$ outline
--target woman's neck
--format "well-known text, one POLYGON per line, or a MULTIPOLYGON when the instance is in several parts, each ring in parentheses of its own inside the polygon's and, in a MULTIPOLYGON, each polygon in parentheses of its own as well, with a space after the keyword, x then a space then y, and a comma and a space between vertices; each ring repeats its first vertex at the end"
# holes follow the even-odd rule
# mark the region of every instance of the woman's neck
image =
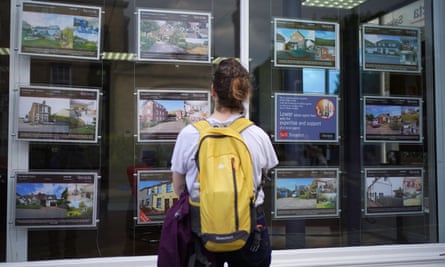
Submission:
POLYGON ((240 111, 236 111, 227 109, 222 109, 224 110, 214 110, 213 114, 209 117, 215 119, 221 122, 224 122, 234 115, 238 115, 241 114, 240 111))

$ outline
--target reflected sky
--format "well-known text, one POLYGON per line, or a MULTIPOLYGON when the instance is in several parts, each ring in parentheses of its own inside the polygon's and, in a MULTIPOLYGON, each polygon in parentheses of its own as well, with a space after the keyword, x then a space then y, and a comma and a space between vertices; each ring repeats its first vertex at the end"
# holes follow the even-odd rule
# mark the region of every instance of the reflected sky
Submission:
POLYGON ((303 93, 315 93, 326 94, 324 93, 333 94, 338 94, 337 84, 339 84, 339 71, 334 70, 316 69, 309 69, 305 68, 303 71, 303 93), (326 91, 325 71, 328 71, 328 84, 329 88, 326 91))

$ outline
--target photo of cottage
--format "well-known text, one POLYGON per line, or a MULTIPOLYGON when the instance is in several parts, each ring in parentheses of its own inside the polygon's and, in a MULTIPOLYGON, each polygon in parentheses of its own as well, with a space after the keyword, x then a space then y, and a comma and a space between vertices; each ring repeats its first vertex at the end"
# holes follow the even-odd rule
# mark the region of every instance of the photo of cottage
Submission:
POLYGON ((79 57, 94 58, 99 58, 100 28, 100 9, 91 7, 56 5, 47 3, 23 3, 21 27, 21 48, 20 52, 30 54, 37 54, 45 56, 79 57))
POLYGON ((204 13, 190 13, 139 9, 138 58, 142 60, 186 61, 205 62, 210 62, 210 14, 204 13))
POLYGON ((275 19, 275 66, 282 66, 305 67, 334 68, 338 68, 338 46, 337 41, 338 29, 338 25, 332 24, 304 21, 279 19, 275 19))

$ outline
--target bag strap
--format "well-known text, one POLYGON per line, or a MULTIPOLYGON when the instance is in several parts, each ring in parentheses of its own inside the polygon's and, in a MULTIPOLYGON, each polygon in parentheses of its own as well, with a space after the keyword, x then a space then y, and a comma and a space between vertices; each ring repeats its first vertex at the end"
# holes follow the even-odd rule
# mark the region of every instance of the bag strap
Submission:
MULTIPOLYGON (((250 120, 244 117, 240 117, 236 119, 227 127, 233 128, 232 129, 239 133, 243 131, 245 129, 253 124, 254 123, 250 120)), ((201 120, 193 124, 195 128, 197 128, 199 132, 202 132, 207 129, 212 127, 212 125, 206 120, 201 120)))
POLYGON ((194 248, 194 253, 189 257, 188 266, 189 267, 195 267, 199 261, 204 267, 208 267, 212 266, 212 263, 208 258, 203 252, 201 246, 202 246, 200 240, 198 240, 198 237, 193 234, 192 236, 194 248))
POLYGON ((212 127, 208 121, 206 120, 201 120, 197 122, 196 122, 193 124, 195 128, 197 128, 200 133, 204 131, 206 129, 212 127))
POLYGON ((236 131, 240 133, 248 127, 252 125, 253 123, 252 121, 244 117, 241 117, 236 119, 228 126, 230 127, 236 131))

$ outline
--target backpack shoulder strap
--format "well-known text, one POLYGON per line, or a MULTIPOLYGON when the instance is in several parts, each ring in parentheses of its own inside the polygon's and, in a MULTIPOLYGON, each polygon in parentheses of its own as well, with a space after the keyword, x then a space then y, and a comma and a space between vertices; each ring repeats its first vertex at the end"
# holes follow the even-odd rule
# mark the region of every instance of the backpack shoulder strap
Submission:
POLYGON ((196 122, 193 124, 196 129, 197 127, 197 130, 201 133, 206 129, 210 128, 211 127, 210 123, 206 120, 201 120, 197 122, 196 122))
POLYGON ((245 129, 253 124, 254 123, 250 120, 244 117, 240 117, 232 122, 229 126, 230 127, 239 133, 243 131, 245 129))
MULTIPOLYGON (((253 123, 252 121, 246 118, 242 117, 239 118, 234 120, 228 127, 239 133, 240 133, 245 129, 250 126, 254 124, 253 123)), ((206 130, 210 129, 208 128, 213 128, 210 123, 206 120, 201 120, 199 121, 194 123, 193 125, 200 133, 201 134, 206 130)))

